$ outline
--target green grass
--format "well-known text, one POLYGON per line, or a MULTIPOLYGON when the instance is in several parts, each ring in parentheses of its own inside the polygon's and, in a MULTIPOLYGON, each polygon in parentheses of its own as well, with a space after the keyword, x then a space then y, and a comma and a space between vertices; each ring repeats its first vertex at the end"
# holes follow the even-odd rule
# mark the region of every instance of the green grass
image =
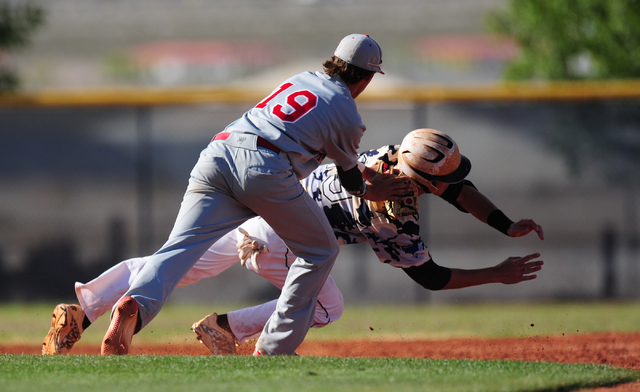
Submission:
MULTIPOLYGON (((78 355, 74 356, 43 357, 35 355, 0 355, 0 391, 38 391, 50 389, 52 385, 63 386, 65 390, 90 390, 94 392, 123 390, 150 391, 199 390, 234 391, 394 391, 417 390, 442 391, 571 391, 619 384, 640 379, 640 373, 603 365, 563 364, 536 362, 445 360, 394 358, 380 359, 305 357, 284 357, 146 356, 107 357, 78 355)), ((348 306, 341 320, 326 328, 312 330, 307 338, 313 340, 360 339, 403 339, 465 337, 518 337, 614 331, 627 332, 640 332, 640 303, 631 302, 591 303, 531 304, 509 303, 499 304, 348 306)), ((0 345, 18 343, 39 346, 49 327, 51 312, 55 304, 0 304, 0 345)), ((214 311, 225 312, 239 307, 230 305, 172 305, 166 307, 154 321, 135 338, 134 343, 178 343, 194 339, 189 327, 193 322, 214 311)), ((106 315, 86 331, 78 345, 99 344, 108 326, 106 315)))
POLYGON ((414 390, 447 391, 565 391, 613 385, 638 379, 640 375, 636 372, 599 365, 576 365, 507 361, 479 361, 455 360, 333 358, 319 357, 272 357, 254 358, 249 356, 227 357, 203 356, 127 356, 123 357, 71 356, 47 357, 28 355, 0 355, 0 377, 3 391, 42 391, 57 386, 66 390, 89 390, 93 392, 114 391, 243 391, 409 391, 414 390))

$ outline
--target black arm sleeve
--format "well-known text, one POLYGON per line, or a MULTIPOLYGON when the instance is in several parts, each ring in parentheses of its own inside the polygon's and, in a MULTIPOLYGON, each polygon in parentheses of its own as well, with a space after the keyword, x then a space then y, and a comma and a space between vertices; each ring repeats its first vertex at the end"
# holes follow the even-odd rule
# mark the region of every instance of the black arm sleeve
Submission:
POLYGON ((465 180, 455 184, 450 184, 440 197, 455 207, 462 212, 467 213, 469 212, 457 203, 457 199, 462 191, 464 186, 469 186, 477 190, 477 189, 471 181, 465 180))
POLYGON ((442 267, 436 264, 433 260, 429 260, 429 261, 419 266, 415 266, 406 268, 402 268, 405 273, 416 282, 428 290, 437 291, 445 287, 449 282, 453 273, 450 268, 442 267))
POLYGON ((366 188, 364 180, 360 171, 357 165, 353 168, 346 171, 339 166, 336 166, 339 178, 343 187, 350 193, 357 195, 363 194, 366 192, 366 188))

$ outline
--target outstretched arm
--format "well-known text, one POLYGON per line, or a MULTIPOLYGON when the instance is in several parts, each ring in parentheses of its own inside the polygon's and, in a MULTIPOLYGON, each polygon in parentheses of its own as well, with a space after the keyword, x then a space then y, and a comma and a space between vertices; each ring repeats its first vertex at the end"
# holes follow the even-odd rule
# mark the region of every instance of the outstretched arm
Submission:
POLYGON ((467 270, 463 269, 451 269, 452 272, 450 281, 442 290, 456 289, 492 283, 514 284, 534 279, 538 276, 532 273, 540 271, 544 262, 541 260, 533 260, 539 258, 541 254, 536 253, 522 257, 510 257, 502 262, 493 267, 467 270))
POLYGON ((484 195, 472 186, 465 185, 456 200, 458 204, 475 217, 482 222, 486 223, 507 235, 511 237, 521 237, 533 231, 536 232, 540 239, 544 241, 544 233, 542 227, 530 219, 523 219, 516 222, 511 221, 484 195))
POLYGON ((537 252, 523 257, 510 257, 497 265, 492 267, 477 269, 468 269, 448 268, 439 266, 431 260, 417 267, 413 267, 403 268, 404 272, 408 275, 415 281, 426 289, 435 291, 444 290, 458 289, 492 283, 513 284, 534 279, 538 276, 533 274, 541 269, 544 263, 542 260, 536 260, 541 256, 537 252))

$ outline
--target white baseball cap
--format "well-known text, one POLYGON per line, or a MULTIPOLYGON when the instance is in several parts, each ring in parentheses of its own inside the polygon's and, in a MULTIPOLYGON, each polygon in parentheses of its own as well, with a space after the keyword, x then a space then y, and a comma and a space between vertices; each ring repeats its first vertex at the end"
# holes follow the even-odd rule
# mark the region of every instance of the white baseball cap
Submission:
POLYGON ((363 69, 383 74, 385 73, 381 70, 382 58, 382 52, 380 46, 368 35, 356 34, 352 34, 343 38, 336 49, 334 55, 348 63, 363 69))

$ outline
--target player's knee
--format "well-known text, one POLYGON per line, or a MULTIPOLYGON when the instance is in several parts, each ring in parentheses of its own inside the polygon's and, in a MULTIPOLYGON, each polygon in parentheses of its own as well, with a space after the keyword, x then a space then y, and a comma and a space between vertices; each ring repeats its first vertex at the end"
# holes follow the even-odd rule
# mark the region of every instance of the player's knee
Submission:
POLYGON ((314 328, 322 328, 336 321, 341 317, 342 313, 342 309, 339 310, 341 311, 330 314, 324 314, 319 317, 316 317, 312 326, 314 328))
POLYGON ((327 244, 328 245, 317 249, 316 251, 322 259, 330 260, 334 260, 336 259, 340 249, 339 244, 334 236, 327 244))
POLYGON ((344 306, 343 302, 339 302, 341 303, 335 305, 333 309, 331 310, 330 315, 331 320, 330 323, 338 320, 342 315, 343 314, 344 306))
POLYGON ((319 248, 311 252, 306 255, 300 255, 300 257, 313 264, 313 268, 317 269, 321 269, 330 270, 334 264, 336 260, 338 255, 339 248, 337 245, 335 249, 331 247, 327 248, 319 248))
POLYGON ((316 314, 314 320, 314 328, 321 328, 334 322, 338 320, 342 316, 344 308, 344 304, 343 299, 339 292, 332 300, 327 300, 323 301, 319 300, 316 307, 316 314))

